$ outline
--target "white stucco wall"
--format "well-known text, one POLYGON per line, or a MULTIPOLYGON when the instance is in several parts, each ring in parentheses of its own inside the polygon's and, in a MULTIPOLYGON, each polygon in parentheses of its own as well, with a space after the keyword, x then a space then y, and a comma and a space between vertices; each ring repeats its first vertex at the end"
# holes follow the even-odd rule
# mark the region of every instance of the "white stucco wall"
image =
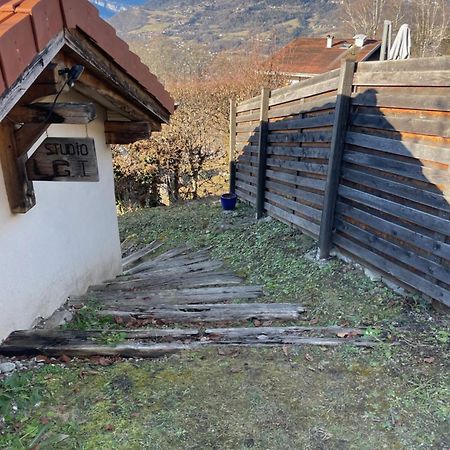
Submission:
MULTIPOLYGON (((2 172, 0 166, 0 341, 12 331, 30 327, 38 317, 47 317, 65 301, 69 295, 83 294, 90 285, 113 277, 121 271, 121 257, 114 194, 114 185, 111 152, 105 141, 103 122, 103 111, 98 107, 98 119, 88 125, 89 136, 95 139, 100 181, 92 183, 82 182, 34 182, 37 204, 27 214, 12 214, 9 209, 2 172)), ((86 125, 52 125, 47 132, 50 137, 86 137, 86 125)), ((40 144, 45 136, 35 145, 40 144)))

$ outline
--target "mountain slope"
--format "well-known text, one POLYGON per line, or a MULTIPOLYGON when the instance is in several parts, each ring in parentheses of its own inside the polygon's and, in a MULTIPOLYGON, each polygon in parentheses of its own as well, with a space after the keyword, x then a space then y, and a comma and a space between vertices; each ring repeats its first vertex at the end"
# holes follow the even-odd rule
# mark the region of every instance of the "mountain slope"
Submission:
MULTIPOLYGON (((204 44, 212 51, 217 51, 237 48, 250 42, 264 48, 278 46, 299 35, 322 34, 330 29, 328 18, 337 7, 335 0, 254 0, 250 2, 242 2, 242 0, 209 0, 205 1, 185 0, 147 0, 143 4, 119 13, 109 20, 125 38, 145 40, 156 35, 163 35, 189 45, 189 43, 204 44)), ((116 4, 129 2, 114 0, 116 4)))

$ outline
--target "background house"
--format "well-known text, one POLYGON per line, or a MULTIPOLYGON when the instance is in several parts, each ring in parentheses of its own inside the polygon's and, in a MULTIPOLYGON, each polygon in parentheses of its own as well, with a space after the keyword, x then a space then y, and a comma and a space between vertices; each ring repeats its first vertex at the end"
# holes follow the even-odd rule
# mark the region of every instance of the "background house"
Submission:
POLYGON ((335 38, 331 36, 324 38, 297 38, 279 50, 269 58, 268 63, 272 70, 279 72, 285 75, 292 81, 297 81, 313 77, 313 76, 339 68, 342 59, 352 56, 358 61, 378 60, 381 43, 379 40, 368 39, 363 35, 358 35, 353 38, 335 38))
POLYGON ((124 144, 148 137, 152 131, 158 131, 169 118, 174 109, 173 101, 158 80, 118 36, 112 27, 100 18, 96 9, 86 0, 26 0, 0 1, 0 288, 0 340, 12 331, 30 327, 37 318, 48 316, 72 294, 83 293, 89 285, 116 276, 121 270, 121 254, 115 206, 114 185, 110 144, 124 144), (70 177, 70 171, 55 171, 52 181, 31 181, 27 160, 48 137, 83 139, 94 139, 98 169, 98 182, 84 182, 70 177))

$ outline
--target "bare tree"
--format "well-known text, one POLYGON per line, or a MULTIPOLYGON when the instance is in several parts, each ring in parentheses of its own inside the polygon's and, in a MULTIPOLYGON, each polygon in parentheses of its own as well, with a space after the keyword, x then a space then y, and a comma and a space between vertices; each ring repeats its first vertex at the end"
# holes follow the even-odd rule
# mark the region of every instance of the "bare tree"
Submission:
POLYGON ((411 0, 410 4, 410 21, 412 29, 412 39, 413 55, 418 57, 433 56, 437 55, 441 46, 442 41, 448 36, 449 19, 448 0, 411 0))
POLYGON ((341 27, 343 31, 355 34, 360 33, 365 34, 371 38, 381 37, 384 20, 391 20, 393 24, 394 30, 399 27, 404 19, 406 10, 406 5, 404 0, 343 0, 341 7, 337 16, 341 22, 341 27))
POLYGON ((372 38, 378 36, 381 29, 387 0, 343 0, 341 10, 341 19, 345 28, 354 33, 362 33, 372 38))

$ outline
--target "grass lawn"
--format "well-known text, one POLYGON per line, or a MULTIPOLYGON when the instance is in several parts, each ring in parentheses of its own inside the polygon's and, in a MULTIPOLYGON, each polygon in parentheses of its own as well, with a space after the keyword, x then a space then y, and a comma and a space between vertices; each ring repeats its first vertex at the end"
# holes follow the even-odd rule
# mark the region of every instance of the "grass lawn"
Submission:
POLYGON ((354 348, 289 347, 265 349, 205 349, 156 360, 92 360, 47 364, 35 370, 13 375, 0 382, 0 449, 189 449, 356 449, 450 449, 450 396, 449 343, 450 327, 448 317, 435 313, 421 297, 401 298, 380 283, 372 282, 358 269, 336 260, 321 267, 303 256, 317 245, 313 240, 275 221, 254 222, 252 209, 240 205, 236 213, 224 215, 216 201, 207 200, 169 208, 157 208, 127 213, 120 218, 121 236, 141 246, 157 238, 166 241, 161 251, 188 242, 194 247, 212 246, 214 255, 224 260, 227 266, 251 282, 266 285, 267 301, 300 303, 308 308, 306 324, 365 326, 371 335, 383 337, 384 343, 373 350, 354 348))

